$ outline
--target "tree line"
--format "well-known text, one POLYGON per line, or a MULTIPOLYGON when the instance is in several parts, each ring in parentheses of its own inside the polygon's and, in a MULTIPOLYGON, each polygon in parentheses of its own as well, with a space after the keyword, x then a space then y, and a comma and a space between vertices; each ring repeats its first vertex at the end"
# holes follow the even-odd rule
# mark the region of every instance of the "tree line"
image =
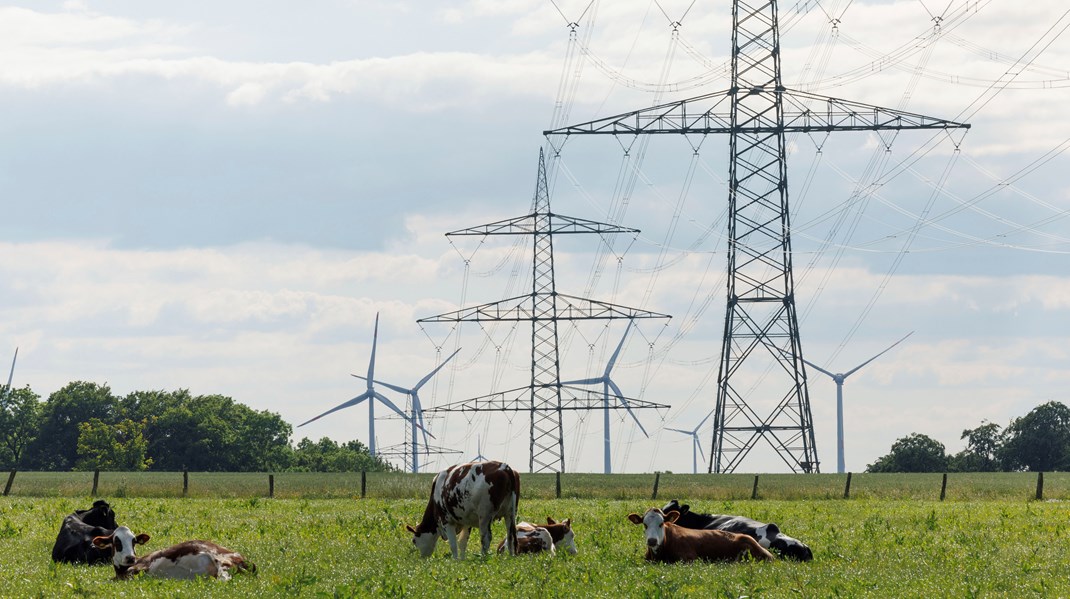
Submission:
POLYGON ((985 422, 973 429, 965 429, 960 438, 966 441, 966 448, 955 454, 947 454, 943 444, 924 434, 913 433, 896 441, 887 455, 882 456, 867 467, 866 472, 976 472, 1021 471, 1045 472, 1070 470, 1070 408, 1061 402, 1053 401, 1036 407, 1024 416, 1014 419, 1003 429, 996 423, 985 422))
POLYGON ((326 437, 316 441, 305 438, 293 445, 290 440, 293 428, 276 413, 256 410, 222 395, 192 395, 188 390, 166 391, 138 391, 116 397, 108 386, 76 380, 51 394, 45 401, 28 386, 12 390, 0 385, 0 469, 61 471, 82 470, 131 471, 177 471, 276 472, 287 471, 387 471, 396 469, 377 456, 371 456, 364 444, 356 440, 340 444, 326 437))

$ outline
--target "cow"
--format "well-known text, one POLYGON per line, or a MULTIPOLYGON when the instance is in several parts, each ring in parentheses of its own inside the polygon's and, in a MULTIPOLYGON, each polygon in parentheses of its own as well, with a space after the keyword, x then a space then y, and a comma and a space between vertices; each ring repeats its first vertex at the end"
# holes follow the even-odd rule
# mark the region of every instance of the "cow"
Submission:
MULTIPOLYGON (((525 534, 521 534, 519 525, 518 525, 517 548, 516 554, 522 554, 548 552, 553 556, 557 553, 551 535, 547 529, 543 527, 534 527, 528 530, 525 534)), ((504 551, 504 540, 499 547, 499 552, 504 551)))
POLYGON ((516 518, 520 493, 520 475, 507 464, 495 460, 454 465, 439 473, 433 480, 430 497, 421 521, 417 527, 405 526, 413 536, 412 542, 424 558, 431 555, 440 537, 447 539, 453 559, 464 559, 471 527, 479 527, 482 554, 487 554, 491 544, 491 523, 498 519, 505 519, 507 548, 511 556, 517 554, 517 539, 516 518))
MULTIPOLYGON (((549 533, 553 549, 562 546, 572 555, 576 555, 578 551, 575 543, 574 534, 571 528, 571 522, 569 518, 561 522, 556 522, 552 517, 547 517, 547 525, 537 525, 526 522, 517 523, 518 540, 522 543, 525 537, 536 535, 538 530, 543 529, 549 533)), ((505 548, 504 538, 499 544, 497 550, 500 554, 505 548)), ((532 548, 527 552, 534 552, 539 550, 532 548)), ((519 553, 525 553, 522 549, 519 553)))
POLYGON ((127 579, 141 573, 158 578, 181 579, 189 580, 201 577, 210 577, 228 581, 231 570, 255 572, 257 568, 240 554, 210 541, 200 540, 187 541, 138 557, 134 546, 147 543, 150 537, 144 533, 136 535, 126 526, 115 529, 111 535, 94 537, 93 543, 98 549, 108 552, 115 571, 115 580, 127 579))
POLYGON ((773 550, 783 557, 799 561, 809 561, 813 559, 813 554, 810 548, 800 541, 782 533, 775 523, 765 523, 741 516, 698 514, 690 511, 690 505, 681 505, 674 499, 661 508, 663 512, 678 511, 680 515, 676 523, 680 526, 693 529, 713 529, 745 534, 757 540, 762 547, 773 550))
POLYGON ((64 518, 52 550, 52 558, 54 562, 94 564, 107 564, 111 558, 110 552, 99 550, 92 543, 93 537, 111 534, 117 527, 114 512, 105 500, 96 500, 89 510, 77 510, 64 518))
POLYGON ((643 525, 647 545, 646 560, 664 563, 689 562, 697 560, 710 561, 733 561, 742 559, 746 554, 756 560, 771 561, 776 558, 752 538, 746 535, 712 529, 700 530, 686 528, 674 524, 681 514, 676 511, 664 512, 657 508, 649 508, 643 516, 633 513, 628 515, 628 519, 635 524, 643 525))

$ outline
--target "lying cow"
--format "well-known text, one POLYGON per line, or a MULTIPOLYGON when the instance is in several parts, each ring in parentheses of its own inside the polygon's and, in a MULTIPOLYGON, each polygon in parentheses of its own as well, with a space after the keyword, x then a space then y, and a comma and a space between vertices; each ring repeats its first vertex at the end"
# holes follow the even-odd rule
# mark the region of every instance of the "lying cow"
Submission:
POLYGON ((689 504, 680 505, 675 498, 662 508, 662 512, 677 511, 681 514, 676 523, 680 526, 693 529, 716 529, 748 535, 758 541, 762 547, 776 551, 783 557, 801 561, 809 561, 814 558, 811 549, 803 543, 782 533, 775 523, 763 523, 742 516, 699 514, 690 511, 689 504))
POLYGON ((697 560, 712 561, 738 561, 747 555, 756 560, 771 561, 776 558, 749 536, 720 530, 698 530, 686 528, 675 524, 681 513, 672 510, 667 514, 656 508, 649 508, 643 517, 633 513, 628 515, 628 519, 635 524, 643 525, 647 548, 645 560, 665 563, 688 562, 697 560))
POLYGON ((225 580, 230 579, 230 570, 255 572, 255 565, 248 561, 240 554, 210 541, 198 540, 188 541, 138 557, 135 553, 135 545, 147 543, 150 537, 143 533, 135 536, 129 528, 124 526, 116 529, 111 535, 95 537, 92 542, 98 549, 108 552, 115 570, 115 579, 126 579, 141 573, 158 578, 183 579, 194 579, 200 577, 210 577, 225 580))
POLYGON ((431 556, 440 537, 447 539, 453 559, 464 559, 471 527, 479 527, 482 553, 487 554, 491 544, 491 522, 505 518, 507 550, 514 556, 518 548, 516 520, 520 491, 519 474, 505 463, 492 461, 454 465, 438 474, 433 481, 430 498, 421 521, 417 527, 405 526, 413 535, 413 542, 423 557, 431 556))
POLYGON ((111 558, 111 553, 95 548, 92 541, 94 537, 111 534, 116 528, 115 514, 105 500, 96 500, 89 510, 77 510, 64 518, 52 550, 52 559, 56 562, 95 564, 106 564, 111 558))
MULTIPOLYGON (((573 556, 578 553, 571 525, 570 518, 559 523, 548 516, 546 525, 536 525, 526 522, 517 523, 517 535, 520 546, 519 553, 532 553, 547 550, 554 554, 557 547, 562 546, 573 556), (550 543, 533 541, 528 543, 524 542, 528 537, 535 538, 543 538, 541 531, 545 531, 549 537, 550 543)), ((505 542, 503 538, 497 549, 500 554, 505 548, 505 542)))

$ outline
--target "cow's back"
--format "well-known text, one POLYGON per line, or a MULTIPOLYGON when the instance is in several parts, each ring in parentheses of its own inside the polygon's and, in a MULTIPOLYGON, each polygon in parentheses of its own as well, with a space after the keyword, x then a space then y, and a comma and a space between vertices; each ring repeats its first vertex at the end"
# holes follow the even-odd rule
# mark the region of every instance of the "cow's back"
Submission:
POLYGON ((477 527, 484 518, 496 519, 515 514, 519 495, 519 474, 506 464, 498 462, 482 462, 455 465, 439 473, 434 481, 432 497, 440 523, 448 523, 460 526, 477 527))

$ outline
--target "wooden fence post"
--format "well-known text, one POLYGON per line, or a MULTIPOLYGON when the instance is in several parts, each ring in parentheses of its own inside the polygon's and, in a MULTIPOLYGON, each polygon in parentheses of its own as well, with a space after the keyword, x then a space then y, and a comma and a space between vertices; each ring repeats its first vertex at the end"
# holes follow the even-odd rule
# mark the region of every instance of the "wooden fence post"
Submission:
POLYGON ((852 477, 852 473, 848 471, 847 475, 844 493, 843 499, 849 499, 850 495, 850 490, 852 477))
POLYGON ((557 499, 561 499, 561 473, 556 471, 555 482, 555 494, 557 499))
POLYGON ((273 498, 274 496, 274 476, 273 474, 269 474, 269 498, 273 498))
POLYGON ((183 468, 183 488, 182 493, 183 497, 186 497, 188 493, 188 470, 185 468, 183 468))
POLYGON ((364 499, 366 495, 366 471, 362 470, 361 473, 361 498, 364 499))
POLYGON ((758 491, 758 484, 759 476, 755 474, 753 485, 751 499, 753 500, 757 499, 758 491))
POLYGON ((655 478, 652 495, 652 500, 656 500, 658 492, 660 477, 660 472, 655 472, 655 478))
POLYGON ((943 473, 942 484, 940 494, 940 501, 945 501, 947 483, 948 477, 948 473, 943 473))
POLYGON ((8 496, 13 483, 13 481, 16 475, 17 470, 13 469, 10 472, 3 494, 4 496, 8 496))
POLYGON ((100 473, 99 469, 94 469, 93 482, 91 494, 94 497, 96 497, 98 492, 99 472, 100 473))
POLYGON ((1043 492, 1044 482, 1043 471, 1038 472, 1038 476, 1035 497, 1037 501, 1043 501, 1043 492))

